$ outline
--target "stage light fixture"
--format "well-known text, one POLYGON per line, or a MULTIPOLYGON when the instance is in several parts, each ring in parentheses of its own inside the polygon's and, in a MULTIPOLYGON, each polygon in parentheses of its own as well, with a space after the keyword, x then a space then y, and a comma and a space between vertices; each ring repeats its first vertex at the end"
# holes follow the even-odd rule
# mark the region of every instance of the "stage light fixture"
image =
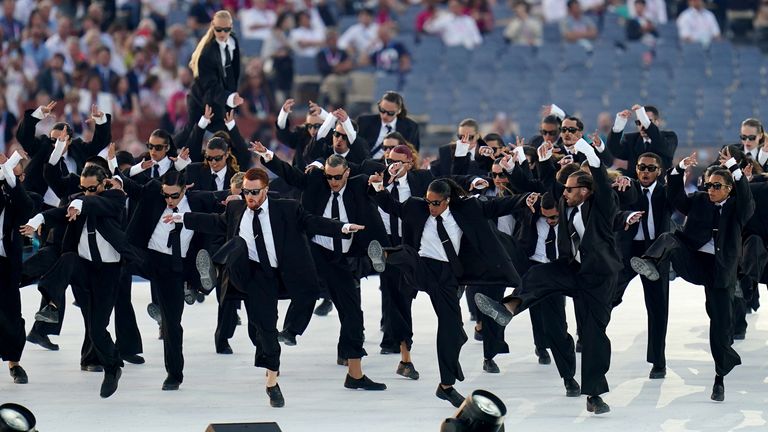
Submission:
POLYGON ((490 392, 483 390, 475 390, 465 400, 459 408, 454 417, 445 419, 441 426, 441 432, 497 432, 504 431, 504 417, 507 411, 506 407, 502 401, 496 396, 490 392))
POLYGON ((36 421, 35 417, 31 411, 23 406, 12 403, 7 403, 0 406, 0 432, 35 432, 36 421))

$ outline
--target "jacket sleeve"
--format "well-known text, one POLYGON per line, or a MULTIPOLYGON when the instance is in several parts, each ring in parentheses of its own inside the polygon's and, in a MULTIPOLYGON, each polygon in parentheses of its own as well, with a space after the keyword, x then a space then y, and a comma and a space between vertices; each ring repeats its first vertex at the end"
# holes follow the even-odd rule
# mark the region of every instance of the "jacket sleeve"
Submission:
POLYGON ((738 211, 736 212, 740 225, 743 226, 747 223, 754 213, 755 207, 755 201, 754 201, 749 183, 745 175, 742 175, 735 185, 738 203, 738 211))
POLYGON ((339 238, 343 236, 342 230, 344 223, 335 220, 313 215, 303 209, 302 205, 297 205, 296 208, 297 217, 300 225, 308 235, 318 235, 339 238))
POLYGON ((495 218, 510 214, 527 206, 526 200, 529 194, 518 194, 492 199, 485 201, 478 201, 482 208, 484 217, 489 218, 495 218))
POLYGON ((220 214, 215 214, 192 212, 184 213, 184 226, 192 231, 217 235, 225 235, 227 230, 227 212, 220 214))
POLYGON ((232 155, 236 158, 242 172, 253 166, 252 159, 252 154, 245 139, 243 138, 237 125, 236 125, 229 132, 231 139, 232 145, 231 149, 232 155))
POLYGON ((31 109, 24 112, 24 116, 23 119, 19 125, 16 134, 17 140, 30 157, 33 157, 39 150, 42 144, 41 140, 35 136, 36 125, 40 120, 32 116, 34 109, 31 109))
POLYGON ((396 200, 392 197, 388 190, 384 189, 383 190, 375 193, 374 198, 375 202, 384 212, 398 217, 402 217, 402 212, 404 204, 412 200, 414 198, 410 198, 403 203, 396 200))
POLYGON ((308 174, 306 174, 297 168, 278 158, 277 155, 273 155, 271 161, 267 162, 262 161, 265 167, 284 180, 290 185, 303 190, 307 185, 308 174))
MULTIPOLYGON (((59 198, 65 198, 71 194, 68 183, 70 176, 64 176, 58 164, 52 165, 45 161, 43 165, 43 178, 48 185, 59 198)), ((79 176, 78 179, 78 185, 79 183, 79 176)))
POLYGON ((628 149, 630 145, 627 141, 626 137, 623 133, 623 131, 618 133, 611 130, 608 135, 607 140, 607 149, 617 158, 625 160, 629 159, 629 154, 628 149))
POLYGON ((79 198, 83 201, 81 213, 81 217, 93 216, 102 217, 121 217, 124 209, 124 204, 125 192, 115 190, 105 191, 102 195, 83 196, 79 198))
POLYGON ((676 209, 687 216, 691 208, 692 202, 692 198, 688 196, 684 188, 683 180, 684 174, 679 173, 679 168, 674 168, 668 171, 667 190, 666 188, 668 202, 676 209))
POLYGON ((593 193, 595 196, 596 207, 607 217, 613 217, 618 210, 617 202, 614 191, 611 187, 609 182, 605 165, 602 164, 597 168, 589 166, 590 171, 593 177, 593 193))
POLYGON ((109 145, 112 138, 111 131, 111 114, 105 114, 106 120, 104 124, 96 124, 93 139, 89 142, 80 141, 85 158, 97 155, 105 148, 109 145))

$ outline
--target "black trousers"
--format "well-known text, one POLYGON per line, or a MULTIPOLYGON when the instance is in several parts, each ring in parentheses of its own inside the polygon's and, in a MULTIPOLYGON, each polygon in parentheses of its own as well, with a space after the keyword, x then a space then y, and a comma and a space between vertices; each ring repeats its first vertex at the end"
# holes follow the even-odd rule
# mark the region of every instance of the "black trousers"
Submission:
MULTIPOLYGON (((656 281, 651 281, 640 275, 643 288, 645 304, 647 313, 647 331, 648 335, 646 361, 660 368, 666 366, 665 345, 668 324, 669 308, 669 261, 659 263, 658 267, 660 278, 656 281)), ((637 275, 631 267, 627 258, 623 270, 619 275, 613 303, 615 307, 622 302, 623 296, 629 284, 637 275)), ((643 256, 647 247, 645 241, 632 241, 631 255, 626 258, 643 256)))
POLYGON ((216 349, 223 347, 234 334, 237 324, 237 313, 241 300, 228 297, 222 295, 221 283, 215 286, 217 300, 219 305, 217 312, 217 327, 214 335, 216 349))
POLYGON ((405 342, 409 351, 412 347, 413 339, 412 303, 414 298, 415 290, 403 283, 400 271, 394 267, 386 267, 385 271, 380 275, 380 286, 382 297, 382 316, 384 327, 384 334, 380 346, 399 350, 401 342, 405 342))
POLYGON ((312 253, 320 278, 326 283, 331 299, 337 310, 341 327, 337 349, 337 356, 344 359, 360 359, 368 354, 363 347, 364 340, 363 313, 361 305, 361 294, 359 286, 355 278, 354 270, 344 256, 339 259, 334 258, 333 252, 311 242, 312 253))
MULTIPOLYGON (((492 359, 498 354, 502 354, 509 353, 509 347, 504 339, 504 335, 505 327, 499 325, 492 319, 486 315, 481 313, 476 313, 476 315, 482 325, 481 333, 483 337, 483 351, 485 359, 492 359)), ((475 286, 466 286, 466 295, 469 297, 471 293, 481 293, 497 301, 501 301, 504 296, 505 286, 493 285, 479 285, 475 286)), ((474 305, 474 294, 471 294, 472 299, 467 299, 474 305)))
POLYGON ((22 310, 19 283, 21 275, 20 269, 16 268, 7 257, 0 256, 0 360, 16 362, 20 361, 25 343, 25 322, 22 316, 22 310))
POLYGON ((711 353, 715 363, 716 375, 725 376, 736 366, 742 363, 740 357, 733 347, 733 320, 732 299, 734 295, 736 280, 726 286, 714 286, 715 255, 688 249, 673 233, 664 233, 652 244, 646 252, 645 256, 660 262, 669 260, 678 275, 690 283, 704 286, 706 300, 705 305, 707 313, 710 319, 709 336, 711 353))
MULTIPOLYGON (((605 330, 610 320, 611 305, 616 279, 615 275, 606 275, 580 274, 580 264, 557 261, 532 267, 523 278, 521 287, 503 300, 518 299, 522 302, 516 311, 520 312, 539 303, 548 297, 554 295, 564 295, 572 297, 576 306, 578 323, 581 329, 582 357, 581 365, 582 385, 582 394, 595 396, 608 392, 608 384, 605 376, 610 366, 611 344, 605 330)), ((562 328, 558 330, 560 337, 550 339, 550 345, 561 375, 565 377, 570 371, 571 364, 563 359, 568 357, 572 348, 572 340, 567 334, 567 330, 562 328)))
MULTIPOLYGON (((47 323, 40 321, 35 321, 32 327, 33 331, 43 335, 60 335, 66 309, 65 287, 69 284, 72 262, 60 262, 60 248, 53 245, 45 245, 23 263, 22 272, 22 285, 25 286, 38 281, 43 284, 48 280, 66 280, 64 287, 54 298, 48 299, 43 287, 37 286, 43 296, 40 303, 40 309, 48 304, 51 299, 58 308, 58 323, 47 323)), ((76 254, 72 259, 77 259, 76 254)))
POLYGON ((121 355, 126 356, 138 354, 143 352, 143 345, 134 310, 131 299, 132 287, 132 274, 126 265, 122 265, 120 272, 120 278, 118 284, 118 295, 115 307, 115 322, 116 344, 121 355))
POLYGON ((464 377, 459 358, 462 346, 466 343, 467 339, 462 323, 458 281, 448 262, 439 261, 427 258, 420 257, 416 249, 408 245, 404 245, 390 251, 385 264, 397 267, 402 272, 405 283, 428 293, 438 320, 437 341, 437 352, 440 375, 440 383, 444 385, 453 385, 457 381, 463 381, 464 377))
POLYGON ((82 311, 85 322, 86 339, 90 343, 84 343, 81 355, 81 362, 85 359, 94 359, 90 364, 101 364, 107 373, 114 374, 118 368, 123 367, 123 363, 113 340, 107 329, 118 294, 118 277, 121 267, 120 263, 109 263, 95 264, 85 259, 77 257, 72 273, 72 281, 73 291, 82 311))
POLYGON ((157 303, 161 311, 162 317, 161 327, 164 333, 163 341, 164 349, 165 367, 169 376, 181 382, 183 381, 183 369, 184 365, 183 348, 183 329, 181 323, 184 306, 184 271, 179 272, 173 270, 173 256, 148 249, 147 256, 148 274, 151 288, 157 297, 157 303))
POLYGON ((746 332, 747 326, 746 317, 747 311, 756 301, 758 296, 758 283, 763 281, 768 260, 768 251, 762 238, 756 235, 748 235, 743 242, 743 254, 740 262, 739 279, 739 285, 736 290, 733 300, 734 326, 734 333, 737 334, 746 332))

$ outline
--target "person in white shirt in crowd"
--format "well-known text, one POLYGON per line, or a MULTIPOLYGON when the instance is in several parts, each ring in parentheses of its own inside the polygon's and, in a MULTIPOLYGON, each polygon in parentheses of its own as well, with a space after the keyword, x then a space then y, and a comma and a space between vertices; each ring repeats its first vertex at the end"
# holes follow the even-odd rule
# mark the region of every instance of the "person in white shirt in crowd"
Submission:
POLYGON ((569 0, 567 4, 568 10, 568 14, 561 23, 561 32, 565 41, 572 43, 577 43, 585 48, 586 50, 591 51, 592 47, 591 41, 596 39, 598 35, 597 27, 594 22, 590 17, 584 15, 581 5, 578 0, 569 0))
POLYGON ((542 44, 543 25, 541 18, 530 14, 530 5, 524 1, 517 1, 513 6, 515 15, 504 30, 504 36, 510 43, 518 45, 539 46, 542 44))
POLYGON ((567 14, 566 0, 542 0, 541 5, 541 11, 543 19, 547 23, 558 23, 566 18, 567 14))
POLYGON ((353 59, 357 56, 367 56, 372 50, 377 41, 378 30, 379 26, 374 20, 374 14, 372 10, 363 8, 357 14, 358 22, 347 29, 339 38, 338 43, 339 48, 346 51, 353 59))
POLYGON ((290 31, 289 36, 289 41, 295 55, 303 57, 315 57, 321 48, 325 43, 325 38, 324 25, 322 28, 314 26, 308 11, 303 11, 296 14, 296 21, 298 26, 290 31))
POLYGON ((687 9, 680 14, 676 21, 680 40, 687 43, 698 43, 707 46, 714 40, 720 39, 721 35, 719 26, 713 13, 705 8, 704 9, 703 0, 689 0, 687 9))
POLYGON ((630 17, 634 18, 639 16, 647 20, 656 25, 668 23, 668 18, 666 6, 666 2, 663 0, 645 0, 645 7, 642 13, 640 15, 635 7, 635 0, 628 0, 627 5, 630 17))
POLYGON ((446 46, 463 46, 469 50, 481 44, 483 40, 475 20, 471 17, 463 13, 463 5, 457 0, 450 0, 448 4, 448 10, 439 12, 425 23, 425 29, 427 33, 435 34, 439 34, 446 46))
POLYGON ((277 18, 275 11, 268 8, 266 0, 253 0, 252 7, 243 9, 239 13, 239 18, 241 23, 242 35, 243 39, 253 39, 264 40, 270 37, 271 29, 276 22, 277 18))

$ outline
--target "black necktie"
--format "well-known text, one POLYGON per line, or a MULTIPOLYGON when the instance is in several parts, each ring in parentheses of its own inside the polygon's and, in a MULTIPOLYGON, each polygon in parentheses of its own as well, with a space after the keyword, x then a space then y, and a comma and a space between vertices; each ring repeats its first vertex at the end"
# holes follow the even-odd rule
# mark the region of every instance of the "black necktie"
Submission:
POLYGON ((153 179, 159 179, 160 177, 159 169, 159 165, 157 164, 156 163, 153 167, 153 171, 152 176, 153 179))
POLYGON ((225 55, 225 69, 224 67, 225 76, 229 74, 229 69, 231 69, 231 66, 232 60, 230 52, 229 47, 225 45, 224 49, 225 55))
MULTIPOLYGON (((333 192, 333 196, 331 210, 331 218, 334 220, 340 221, 340 211, 338 199, 339 197, 339 192, 333 192)), ((343 252, 342 243, 342 239, 338 237, 333 237, 333 250, 335 258, 340 258, 343 252)))
POLYGON ((213 191, 218 191, 218 187, 217 180, 218 175, 217 174, 212 172, 211 174, 212 178, 211 179, 211 183, 210 190, 213 191))
POLYGON ((96 233, 95 220, 90 217, 86 217, 86 225, 88 241, 89 250, 91 257, 91 261, 95 264, 101 264, 102 260, 99 249, 97 244, 96 233))
POLYGON ((572 254, 573 258, 575 259, 578 253, 580 244, 580 237, 575 227, 574 222, 575 217, 579 211, 579 207, 574 207, 569 218, 568 222, 568 226, 570 234, 573 249, 572 254))
POLYGON ((267 250, 266 244, 264 239, 262 227, 259 219, 259 215, 263 210, 261 207, 254 210, 252 226, 256 248, 261 265, 264 270, 267 270, 271 268, 269 257, 267 250))
MULTIPOLYGON (((4 246, 6 251, 6 254, 9 253, 8 245, 9 245, 12 239, 12 223, 10 223, 8 218, 4 218, 2 229, 4 246)), ((1 185, 0 187, 0 214, 2 214, 4 210, 7 206, 7 199, 1 185)))
POLYGON ((555 261, 557 258, 556 239, 556 235, 555 226, 550 225, 549 228, 548 234, 545 241, 545 246, 546 256, 550 262, 555 261))
POLYGON ((387 133, 388 134, 392 132, 392 126, 388 124, 385 125, 385 126, 387 133))
POLYGON ((649 229, 648 220, 649 214, 653 211, 652 206, 650 200, 651 197, 649 188, 642 188, 644 196, 642 205, 642 209, 645 213, 641 220, 641 225, 645 241, 649 242, 652 240, 649 229))
POLYGON ((463 273, 463 269, 446 229, 444 225, 442 216, 437 216, 436 219, 438 236, 446 253, 449 263, 456 277, 460 277, 463 273))
MULTIPOLYGON (((176 272, 180 272, 183 270, 183 266, 181 252, 181 234, 183 227, 183 223, 175 223, 174 229, 170 232, 168 237, 167 246, 171 248, 172 252, 172 270, 176 272)), ((178 213, 178 208, 176 207, 171 210, 174 214, 178 213)))
POLYGON ((721 216, 722 206, 721 204, 715 204, 714 207, 712 225, 712 236, 715 243, 715 247, 717 250, 717 242, 719 229, 719 225, 721 216))
MULTIPOLYGON (((399 231, 399 220, 393 213, 390 217, 390 228, 391 236, 393 241, 393 245, 398 245, 401 243, 401 239, 399 231)), ((393 183, 393 187, 391 193, 392 198, 397 202, 401 201, 399 200, 399 180, 397 180, 393 183)))
POLYGON ((67 165, 66 164, 64 157, 63 156, 60 160, 60 168, 62 175, 62 177, 64 177, 68 176, 70 172, 67 165))

